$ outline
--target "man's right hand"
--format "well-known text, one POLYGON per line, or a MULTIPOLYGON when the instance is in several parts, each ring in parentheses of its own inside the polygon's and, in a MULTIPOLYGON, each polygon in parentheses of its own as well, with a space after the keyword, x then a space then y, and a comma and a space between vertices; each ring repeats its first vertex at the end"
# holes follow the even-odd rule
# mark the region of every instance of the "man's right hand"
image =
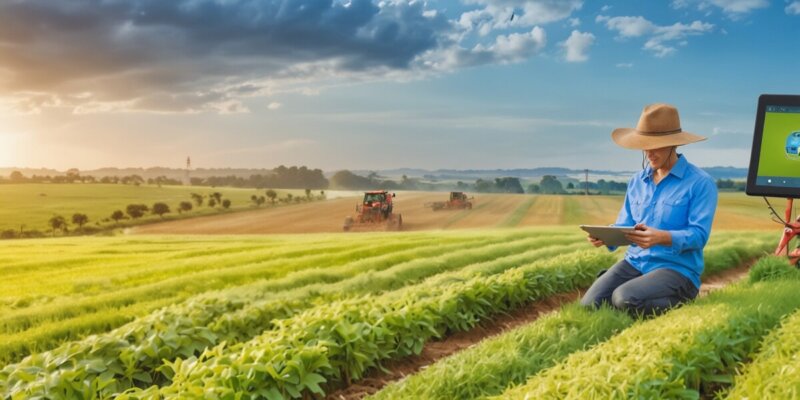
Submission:
POLYGON ((588 236, 587 239, 593 246, 597 247, 604 246, 605 244, 602 240, 595 238, 591 236, 588 236))

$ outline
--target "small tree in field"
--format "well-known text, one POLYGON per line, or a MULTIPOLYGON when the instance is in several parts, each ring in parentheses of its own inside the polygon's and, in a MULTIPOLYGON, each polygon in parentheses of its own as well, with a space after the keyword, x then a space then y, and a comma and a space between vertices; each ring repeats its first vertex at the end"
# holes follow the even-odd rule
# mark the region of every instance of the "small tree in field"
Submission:
POLYGON ((155 214, 159 215, 159 217, 163 218, 163 214, 170 213, 170 209, 168 205, 166 203, 160 202, 156 202, 158 203, 154 203, 152 209, 152 213, 155 214))
POLYGON ((204 197, 203 195, 195 193, 191 193, 190 195, 191 197, 198 207, 202 206, 204 197))
POLYGON ((50 218, 48 222, 53 232, 53 236, 55 236, 55 234, 56 230, 60 230, 65 231, 67 224, 66 219, 62 216, 58 215, 54 215, 54 216, 50 218))
POLYGON ((216 206, 217 204, 216 200, 213 198, 209 198, 208 202, 208 206, 212 208, 216 206))
POLYGON ((81 230, 83 225, 89 222, 89 218, 86 214, 76 213, 72 215, 72 223, 78 226, 81 230))
POLYGON ((272 189, 268 189, 265 194, 270 200, 273 205, 275 204, 275 199, 276 199, 278 195, 276 191, 272 189))
POLYGON ((113 220, 118 224, 119 220, 121 220, 125 218, 125 217, 124 213, 120 210, 115 210, 111 215, 110 219, 111 218, 113 220))
POLYGON ((305 192, 306 198, 311 199, 311 189, 305 189, 305 192))
POLYGON ((146 205, 142 204, 129 204, 126 208, 126 213, 134 220, 142 217, 150 209, 146 205))
POLYGON ((225 199, 222 201, 222 205, 224 209, 229 209, 231 205, 231 201, 229 199, 225 199))
POLYGON ((222 202, 222 194, 219 192, 214 192, 209 196, 216 200, 216 204, 221 204, 222 202))
POLYGON ((183 212, 187 212, 192 210, 193 208, 192 203, 187 201, 183 201, 179 203, 179 208, 178 206, 179 213, 183 212))

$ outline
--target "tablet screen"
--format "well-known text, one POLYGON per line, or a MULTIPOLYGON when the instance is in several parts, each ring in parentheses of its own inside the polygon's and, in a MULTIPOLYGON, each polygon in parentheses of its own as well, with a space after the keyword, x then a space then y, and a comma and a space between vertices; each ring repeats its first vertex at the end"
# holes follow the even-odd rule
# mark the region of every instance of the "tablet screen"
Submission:
POLYGON ((751 194, 784 197, 800 197, 800 96, 775 96, 765 95, 760 99, 753 150, 751 161, 747 192, 751 194))

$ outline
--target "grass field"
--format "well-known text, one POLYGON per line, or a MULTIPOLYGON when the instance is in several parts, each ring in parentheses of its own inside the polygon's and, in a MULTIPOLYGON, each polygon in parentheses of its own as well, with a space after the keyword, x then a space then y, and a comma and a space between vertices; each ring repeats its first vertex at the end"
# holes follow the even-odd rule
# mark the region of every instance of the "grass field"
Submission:
MULTIPOLYGON (((63 216, 69 221, 73 213, 85 213, 89 218, 89 226, 107 218, 116 210, 124 211, 128 204, 145 204, 149 207, 156 202, 166 202, 173 211, 164 218, 177 218, 177 206, 182 201, 191 201, 190 192, 205 195, 218 191, 232 202, 231 210, 251 208, 250 195, 264 195, 264 190, 227 188, 141 185, 95 184, 0 184, 0 231, 7 229, 19 230, 21 225, 25 225, 25 230, 38 230, 43 232, 49 230, 48 221, 52 216, 58 214, 63 216)), ((194 203, 195 208, 188 215, 218 214, 218 210, 209 208, 205 205, 198 209, 194 203)), ((279 193, 280 197, 285 197, 286 193, 305 196, 303 190, 288 191, 284 190, 279 193)), ((162 219, 155 215, 148 214, 139 221, 145 222, 162 219)), ((100 223, 105 226, 110 223, 100 223)))
MULTIPOLYGON (((494 315, 521 307, 533 300, 587 286, 598 271, 616 261, 621 254, 588 247, 582 234, 571 227, 420 232, 246 236, 138 236, 99 238, 81 237, 0 242, 0 366, 0 394, 22 398, 62 393, 64 398, 111 398, 128 389, 128 398, 229 396, 244 387, 257 398, 291 398, 332 389, 359 379, 384 361, 418 353, 425 343, 453 332, 467 330, 494 315), (279 376, 293 377, 277 379, 261 367, 271 365, 279 376)), ((730 268, 760 255, 773 246, 773 233, 718 231, 706 251, 706 266, 712 272, 730 268)), ((499 203, 511 209, 504 198, 499 203)))
MULTIPOLYGON (((433 212, 423 204, 444 197, 444 193, 398 192, 396 209, 404 214, 407 232, 340 233, 342 216, 352 210, 356 197, 141 225, 134 229, 143 235, 10 240, 0 244, 0 398, 130 399, 215 398, 316 398, 352 387, 387 365, 421 353, 427 345, 460 332, 470 332, 498 316, 516 312, 537 301, 587 288, 599 271, 615 263, 623 254, 589 247, 577 223, 610 223, 623 199, 619 196, 478 195, 473 210, 433 212)), ((751 282, 657 318, 641 320, 608 309, 594 314, 572 305, 453 355, 375 393, 377 398, 565 398, 607 397, 692 398, 752 393, 763 386, 758 377, 772 374, 794 347, 780 346, 776 338, 793 337, 794 319, 781 326, 780 321, 800 308, 800 300, 783 300, 800 289, 800 280, 782 259, 764 258, 751 282), (635 351, 638 339, 658 352, 635 351), (729 354, 721 362, 709 361, 710 354, 729 354), (777 280, 774 291, 759 280, 777 280), (658 332, 670 332, 670 340, 659 339, 658 332), (759 361, 743 369, 753 355, 759 361)), ((705 259, 705 277, 739 267, 772 251, 778 233, 760 200, 723 192, 705 259)), ((116 201, 147 203, 171 197, 177 202, 199 188, 111 187, 115 198, 91 199, 65 184, 57 197, 62 207, 113 208, 116 201)), ((235 201, 234 195, 246 202, 253 190, 221 191, 235 201)), ((33 207, 16 207, 19 215, 42 215, 33 207)), ((782 380, 768 384, 771 391, 790 390, 782 380)), ((34 184, 27 195, 42 202, 34 184)), ((360 398, 380 387, 344 398, 360 398)))

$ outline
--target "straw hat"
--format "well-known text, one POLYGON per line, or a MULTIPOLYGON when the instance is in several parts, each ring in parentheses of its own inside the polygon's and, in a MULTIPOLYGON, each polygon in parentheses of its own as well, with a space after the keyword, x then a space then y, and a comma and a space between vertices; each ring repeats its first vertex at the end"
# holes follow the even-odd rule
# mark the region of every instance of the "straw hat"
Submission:
POLYGON ((612 133, 612 138, 619 146, 630 149, 649 150, 666 147, 683 145, 706 140, 706 137, 683 131, 681 127, 678 111, 674 106, 658 103, 646 106, 643 110, 636 128, 617 128, 612 133))

